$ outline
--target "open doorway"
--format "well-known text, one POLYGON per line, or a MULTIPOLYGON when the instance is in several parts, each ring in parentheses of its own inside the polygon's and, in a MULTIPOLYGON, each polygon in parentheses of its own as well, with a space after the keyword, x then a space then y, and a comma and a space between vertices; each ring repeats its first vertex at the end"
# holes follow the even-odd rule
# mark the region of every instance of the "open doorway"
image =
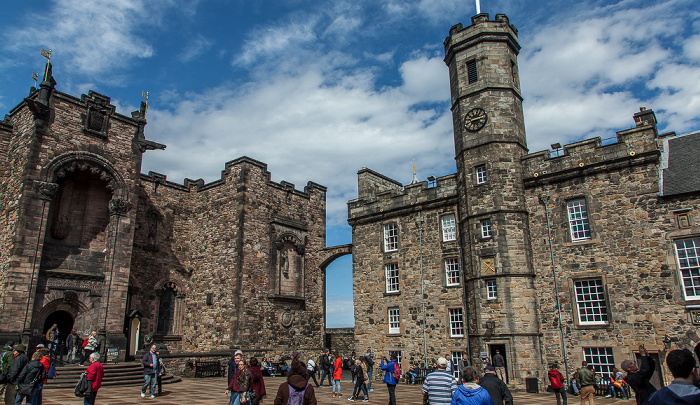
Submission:
POLYGON ((503 357, 505 369, 504 382, 508 383, 508 370, 509 366, 507 353, 505 344, 489 344, 488 346, 489 356, 493 365, 493 359, 497 352, 503 357))
POLYGON ((58 333, 58 339, 59 344, 57 349, 58 353, 66 353, 65 342, 66 338, 73 328, 74 322, 74 318, 69 312, 60 310, 49 314, 44 323, 41 337, 43 338, 51 327, 55 324, 57 325, 58 333))

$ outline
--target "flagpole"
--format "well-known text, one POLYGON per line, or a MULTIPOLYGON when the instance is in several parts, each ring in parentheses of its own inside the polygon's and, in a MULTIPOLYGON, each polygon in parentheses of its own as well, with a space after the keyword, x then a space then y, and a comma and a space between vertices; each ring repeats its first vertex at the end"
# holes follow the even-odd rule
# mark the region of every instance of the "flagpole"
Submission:
POLYGON ((480 6, 480 0, 475 0, 476 4, 476 14, 480 14, 481 13, 480 6))

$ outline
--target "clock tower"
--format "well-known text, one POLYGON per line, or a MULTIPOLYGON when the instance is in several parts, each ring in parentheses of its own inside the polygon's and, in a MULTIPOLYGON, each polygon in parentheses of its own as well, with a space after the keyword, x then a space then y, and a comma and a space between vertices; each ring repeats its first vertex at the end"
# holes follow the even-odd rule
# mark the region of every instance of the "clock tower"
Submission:
POLYGON ((541 344, 530 242, 528 217, 522 179, 521 157, 527 154, 527 148, 517 64, 517 56, 520 50, 516 29, 504 14, 497 14, 493 21, 484 13, 472 17, 472 24, 465 28, 460 24, 453 26, 445 42, 445 62, 449 69, 459 196, 459 220, 465 288, 469 346, 473 361, 479 361, 478 354, 486 352, 492 359, 497 349, 505 359, 508 380, 523 381, 541 369, 541 344))

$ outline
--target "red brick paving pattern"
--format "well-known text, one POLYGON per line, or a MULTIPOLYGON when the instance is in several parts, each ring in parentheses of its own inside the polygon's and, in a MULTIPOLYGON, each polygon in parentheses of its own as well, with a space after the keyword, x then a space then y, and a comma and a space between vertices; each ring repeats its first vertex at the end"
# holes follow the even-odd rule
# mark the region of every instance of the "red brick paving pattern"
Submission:
MULTIPOLYGON (((140 397, 140 386, 103 387, 97 395, 96 405, 115 405, 138 404, 169 405, 173 404, 200 405, 209 405, 214 404, 227 405, 230 401, 224 394, 226 386, 226 378, 206 378, 202 379, 184 379, 179 383, 163 385, 164 395, 152 399, 140 397)), ((44 391, 44 398, 43 403, 47 405, 82 405, 84 401, 75 397, 72 389, 53 389, 44 391)), ((316 397, 319 405, 344 404, 351 404, 348 400, 352 392, 352 384, 348 381, 342 381, 341 386, 342 397, 338 398, 330 398, 331 388, 326 386, 316 389, 316 397)), ((403 383, 398 385, 396 391, 397 405, 422 405, 421 385, 408 385, 403 383)), ((554 395, 550 393, 543 394, 514 393, 514 405, 524 405, 557 404, 554 395)), ((270 378, 266 376, 265 380, 268 397, 263 400, 262 405, 272 405, 279 384, 286 380, 281 377, 270 378)), ((370 399, 369 404, 379 404, 383 405, 388 403, 388 395, 385 384, 377 383, 374 391, 369 393, 370 399)), ((595 404, 605 405, 609 404, 624 405, 635 405, 635 400, 615 400, 596 397, 595 404)), ((580 397, 568 396, 569 404, 574 405, 580 404, 580 397)))

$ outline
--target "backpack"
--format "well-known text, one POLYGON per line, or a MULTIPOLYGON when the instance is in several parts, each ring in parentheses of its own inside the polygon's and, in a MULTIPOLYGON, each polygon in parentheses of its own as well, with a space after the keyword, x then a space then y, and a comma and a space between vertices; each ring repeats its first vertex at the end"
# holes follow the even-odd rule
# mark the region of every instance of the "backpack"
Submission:
POLYGON ((400 380, 401 376, 401 372, 400 367, 398 363, 394 363, 394 377, 397 383, 400 380))
POLYGON ((56 368, 54 363, 52 362, 51 361, 47 374, 47 378, 49 378, 54 379, 56 376, 56 368))
POLYGON ((76 397, 86 397, 90 396, 91 392, 91 383, 87 379, 87 372, 83 372, 81 375, 79 380, 75 387, 75 391, 74 392, 76 397))
POLYGON ((88 340, 87 338, 82 341, 82 346, 83 348, 87 346, 89 338, 88 340))
POLYGON ((289 393, 289 397, 286 405, 304 405, 304 396, 306 391, 310 385, 310 383, 308 383, 302 391, 297 391, 295 388, 288 384, 289 393))

